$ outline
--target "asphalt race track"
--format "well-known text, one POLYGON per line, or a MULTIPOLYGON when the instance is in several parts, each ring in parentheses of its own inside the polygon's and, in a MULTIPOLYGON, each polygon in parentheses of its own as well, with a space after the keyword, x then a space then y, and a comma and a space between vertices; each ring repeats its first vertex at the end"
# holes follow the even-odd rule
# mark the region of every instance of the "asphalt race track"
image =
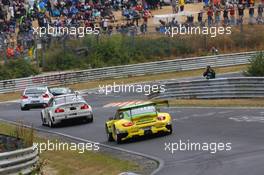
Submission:
POLYGON ((146 100, 145 96, 141 94, 129 93, 113 94, 108 95, 96 94, 90 94, 86 96, 87 100, 93 108, 95 116, 92 124, 86 124, 76 123, 72 125, 68 123, 64 123, 56 128, 49 128, 41 125, 40 113, 40 109, 35 109, 28 111, 20 111, 19 103, 4 103, 0 104, 0 118, 11 121, 22 121, 26 123, 33 123, 34 127, 58 132, 85 139, 94 141, 154 156, 164 160, 165 165, 159 174, 164 175, 263 175, 264 169, 264 110, 260 108, 165 108, 161 110, 170 113, 173 119, 173 134, 171 135, 139 139, 118 145, 115 143, 107 143, 106 138, 104 124, 107 119, 114 115, 116 109, 120 106, 130 103, 138 102, 140 100, 146 100), (165 144, 179 143, 180 141, 184 142, 201 143, 225 143, 230 142, 232 149, 229 151, 219 151, 215 153, 211 153, 208 151, 184 151, 176 150, 172 153, 171 151, 165 150, 165 144))

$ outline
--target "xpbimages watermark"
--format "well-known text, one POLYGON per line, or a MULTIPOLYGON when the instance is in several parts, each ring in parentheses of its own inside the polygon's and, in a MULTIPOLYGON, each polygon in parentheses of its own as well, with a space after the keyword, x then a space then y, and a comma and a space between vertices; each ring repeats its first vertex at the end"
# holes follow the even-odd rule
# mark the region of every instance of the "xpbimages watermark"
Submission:
POLYGON ((145 84, 116 84, 114 81, 113 84, 101 85, 99 85, 99 93, 103 93, 103 94, 107 95, 111 93, 144 93, 145 95, 149 95, 149 94, 158 92, 162 93, 166 91, 165 86, 166 85, 161 85, 153 84, 155 85, 145 84))
POLYGON ((218 35, 229 35, 232 33, 231 28, 232 27, 205 27, 201 27, 199 26, 195 27, 191 26, 187 27, 180 24, 178 27, 165 27, 165 35, 168 35, 172 37, 179 35, 208 35, 213 38, 217 36, 218 35))
POLYGON ((93 27, 95 28, 89 27, 58 27, 50 26, 49 23, 47 27, 33 27, 33 34, 35 34, 39 36, 40 37, 42 37, 48 34, 49 35, 56 37, 56 36, 71 35, 79 37, 83 37, 86 35, 90 35, 94 34, 95 35, 99 35, 100 31, 100 28, 98 27, 93 27))
POLYGON ((205 142, 201 143, 195 142, 191 142, 190 140, 184 141, 180 140, 177 142, 166 142, 164 146, 164 150, 169 153, 173 154, 178 151, 206 151, 211 153, 212 154, 223 151, 231 151, 232 147, 232 143, 228 142, 229 143, 219 142, 211 142, 209 143, 205 142))
POLYGON ((35 143, 33 143, 33 149, 37 149, 39 153, 41 153, 45 151, 76 151, 79 153, 83 153, 86 151, 97 151, 100 149, 99 144, 100 143, 83 143, 65 142, 60 142, 56 140, 54 141, 47 140, 47 142, 35 143))

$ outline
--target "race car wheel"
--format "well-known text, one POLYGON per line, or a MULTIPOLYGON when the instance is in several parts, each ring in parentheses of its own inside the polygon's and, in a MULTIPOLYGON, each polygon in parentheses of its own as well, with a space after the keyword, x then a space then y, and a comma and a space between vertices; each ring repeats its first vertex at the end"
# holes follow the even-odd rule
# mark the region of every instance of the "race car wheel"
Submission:
POLYGON ((117 144, 121 144, 122 142, 122 137, 121 137, 119 133, 118 135, 116 128, 114 128, 114 134, 115 140, 117 144))
POLYGON ((89 116, 88 115, 85 119, 85 123, 92 123, 93 121, 93 115, 89 116))
POLYGON ((21 110, 24 111, 28 111, 30 109, 27 107, 21 107, 21 110))
POLYGON ((41 115, 42 125, 45 126, 46 126, 46 122, 43 116, 42 112, 41 111, 41 115))
POLYGON ((107 125, 105 125, 105 128, 107 136, 108 141, 110 142, 114 141, 114 139, 112 133, 109 132, 108 129, 107 125))
POLYGON ((51 119, 50 115, 49 117, 48 121, 48 125, 50 128, 54 128, 55 126, 51 119))
POLYGON ((92 123, 93 121, 93 113, 90 118, 89 117, 88 122, 92 123))
POLYGON ((173 131, 172 126, 173 125, 167 125, 166 128, 170 131, 168 133, 169 135, 172 134, 173 131))

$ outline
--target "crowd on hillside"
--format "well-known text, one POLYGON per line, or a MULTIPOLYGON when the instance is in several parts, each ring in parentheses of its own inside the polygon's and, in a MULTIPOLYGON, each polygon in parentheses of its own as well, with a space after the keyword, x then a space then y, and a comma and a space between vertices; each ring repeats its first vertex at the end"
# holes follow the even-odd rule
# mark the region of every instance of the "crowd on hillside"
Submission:
MULTIPOLYGON (((263 15, 264 7, 264 0, 260 1, 259 3, 255 3, 254 0, 237 0, 222 2, 219 0, 214 0, 209 2, 204 6, 202 10, 198 12, 197 19, 194 18, 195 12, 183 16, 186 16, 186 20, 183 22, 181 22, 181 25, 186 27, 195 26, 210 26, 208 27, 217 26, 231 26, 243 24, 264 24, 264 19, 263 15), (247 18, 247 20, 244 19, 247 18)), ((160 24, 156 29, 159 33, 166 33, 166 27, 181 27, 179 22, 175 17, 168 21, 163 20, 159 20, 160 24)), ((172 12, 177 15, 177 13, 184 11, 184 0, 171 0, 172 12)))
MULTIPOLYGON (((34 45, 33 26, 45 27, 49 26, 60 27, 76 27, 81 26, 94 28, 99 26, 101 33, 105 33, 110 35, 114 32, 118 32, 124 34, 134 35, 138 33, 144 33, 148 32, 148 20, 153 16, 150 10, 161 9, 164 3, 164 0, 0 0, 0 49, 5 46, 7 49, 7 56, 12 57, 26 51, 32 53, 31 49, 34 45), (118 11, 122 11, 123 20, 117 21, 114 11, 118 11)), ((222 5, 219 0, 214 0, 201 11, 198 16, 198 22, 202 24, 207 20, 208 26, 215 25, 219 25, 223 21, 225 25, 237 24, 243 21, 245 7, 249 9, 250 23, 254 23, 254 19, 259 23, 263 22, 263 7, 264 1, 260 4, 254 4, 253 0, 244 1, 240 0, 236 3, 229 3, 222 5), (235 18, 237 14, 239 18, 235 18)), ((172 12, 177 13, 184 10, 185 0, 170 0, 172 7, 172 12)), ((189 16, 187 19, 188 24, 194 21, 193 16, 189 16)), ((171 24, 177 24, 177 21, 172 21, 171 24)))
MULTIPOLYGON (((81 26, 94 28, 95 27, 100 27, 102 31, 111 34, 114 28, 113 23, 116 22, 116 32, 127 33, 135 26, 133 25, 139 26, 139 19, 144 18, 144 23, 142 28, 142 32, 146 31, 146 24, 147 20, 151 15, 150 9, 156 9, 157 7, 161 7, 159 0, 145 0, 141 1, 135 0, 0 0, 0 46, 3 46, 4 41, 10 45, 6 46, 14 48, 14 44, 20 48, 24 46, 31 48, 34 43, 33 26, 45 27, 49 26, 60 27, 77 27, 81 26), (113 12, 121 9, 123 17, 126 19, 124 23, 117 22, 113 12)), ((15 48, 12 52, 7 52, 8 57, 13 56, 17 53, 15 48)), ((16 49, 21 51, 22 49, 16 49)))

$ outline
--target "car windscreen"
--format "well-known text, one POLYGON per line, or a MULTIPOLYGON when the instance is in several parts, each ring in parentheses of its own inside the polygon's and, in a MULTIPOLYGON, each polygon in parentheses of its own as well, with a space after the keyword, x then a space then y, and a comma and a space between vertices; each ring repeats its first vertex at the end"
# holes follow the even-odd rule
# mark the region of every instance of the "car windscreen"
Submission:
POLYGON ((56 105, 60 104, 71 103, 82 101, 83 101, 83 98, 79 96, 73 95, 71 96, 66 96, 58 98, 55 98, 54 101, 56 105))
POLYGON ((53 94, 63 94, 72 93, 72 91, 70 89, 66 88, 50 88, 50 92, 53 94))
POLYGON ((41 87, 38 87, 34 88, 30 88, 26 89, 25 93, 26 95, 35 94, 42 94, 46 92, 46 88, 41 87))
POLYGON ((133 117, 131 118, 138 116, 148 114, 152 114, 157 112, 156 109, 157 108, 153 105, 149 105, 151 106, 146 106, 135 108, 130 109, 126 111, 123 111, 123 115, 125 115, 122 117, 126 118, 129 117, 127 118, 133 117))

